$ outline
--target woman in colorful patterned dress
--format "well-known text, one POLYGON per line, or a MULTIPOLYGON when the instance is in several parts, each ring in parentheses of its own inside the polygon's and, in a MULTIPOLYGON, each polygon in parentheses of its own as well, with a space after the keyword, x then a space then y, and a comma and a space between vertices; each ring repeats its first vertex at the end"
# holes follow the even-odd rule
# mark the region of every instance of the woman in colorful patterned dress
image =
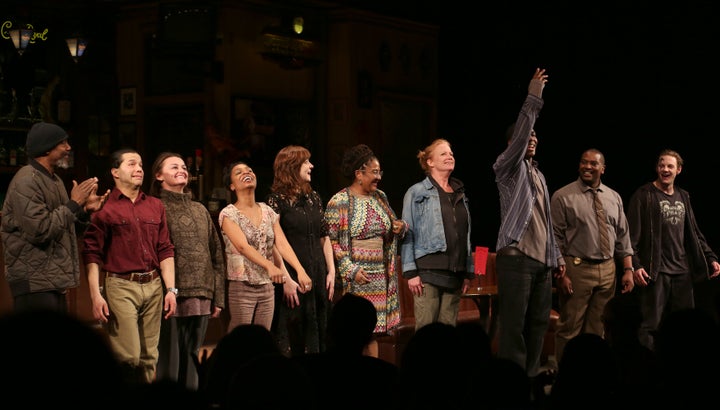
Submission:
POLYGON ((399 325, 400 317, 398 294, 398 280, 396 270, 397 240, 403 237, 407 229, 407 223, 398 219, 389 204, 386 194, 377 188, 382 176, 379 160, 367 145, 361 144, 350 148, 343 154, 342 173, 352 181, 351 185, 336 193, 327 204, 325 214, 334 255, 338 280, 342 287, 342 293, 353 293, 369 299, 377 310, 377 322, 374 334, 390 333, 399 325))

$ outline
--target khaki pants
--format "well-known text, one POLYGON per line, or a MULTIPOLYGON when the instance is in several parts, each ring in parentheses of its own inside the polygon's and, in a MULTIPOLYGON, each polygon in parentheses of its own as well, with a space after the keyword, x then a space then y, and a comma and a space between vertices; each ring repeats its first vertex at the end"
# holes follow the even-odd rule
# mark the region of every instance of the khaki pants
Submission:
POLYGON ((414 295, 414 311, 416 326, 416 330, 432 322, 439 322, 455 326, 457 321, 461 297, 462 287, 455 290, 437 286, 424 282, 423 294, 419 296, 414 295))
POLYGON ((566 274, 572 282, 573 295, 559 294, 559 317, 556 324, 555 341, 555 354, 557 364, 561 360, 564 348, 568 341, 581 333, 592 333, 603 337, 604 331, 602 316, 605 306, 615 292, 617 275, 614 260, 610 259, 602 263, 592 264, 582 262, 576 266, 573 262, 573 258, 566 257, 566 274))
POLYGON ((163 309, 163 289, 160 277, 146 283, 141 283, 119 278, 107 277, 105 281, 104 290, 111 315, 107 326, 107 330, 110 343, 119 361, 124 365, 138 370, 139 382, 151 383, 154 379, 156 366, 158 358, 158 347, 163 309))

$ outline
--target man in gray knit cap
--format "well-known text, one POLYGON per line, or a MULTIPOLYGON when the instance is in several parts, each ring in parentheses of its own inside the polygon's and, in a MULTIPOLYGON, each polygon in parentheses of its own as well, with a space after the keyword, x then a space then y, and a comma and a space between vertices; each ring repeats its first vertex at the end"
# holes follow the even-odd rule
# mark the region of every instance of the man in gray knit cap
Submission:
POLYGON ((71 148, 66 131, 54 124, 41 122, 33 125, 27 135, 26 148, 28 164, 19 169, 10 182, 2 209, 0 233, 2 238, 6 276, 13 298, 15 311, 45 309, 67 312, 66 289, 78 287, 80 273, 76 226, 82 230, 89 222, 89 213, 101 208, 109 192, 97 196, 98 178, 92 177, 78 184, 74 179, 69 197, 63 181, 56 173, 57 168, 69 168, 68 158, 71 148))

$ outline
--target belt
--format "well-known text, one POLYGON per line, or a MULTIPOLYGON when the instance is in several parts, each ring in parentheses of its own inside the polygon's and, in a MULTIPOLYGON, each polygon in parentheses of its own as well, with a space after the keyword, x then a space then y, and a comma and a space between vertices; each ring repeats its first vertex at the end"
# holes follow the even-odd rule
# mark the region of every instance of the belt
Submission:
POLYGON ((119 273, 106 272, 106 277, 111 277, 123 279, 141 283, 145 283, 150 282, 155 279, 159 277, 159 274, 155 268, 154 270, 146 272, 133 272, 121 274, 119 273))
POLYGON ((582 263, 594 265, 601 264, 611 260, 613 259, 585 259, 577 257, 573 257, 573 265, 577 266, 581 264, 582 263))
POLYGON ((525 254, 516 247, 514 246, 506 246, 497 251, 497 255, 510 256, 526 256, 525 254))

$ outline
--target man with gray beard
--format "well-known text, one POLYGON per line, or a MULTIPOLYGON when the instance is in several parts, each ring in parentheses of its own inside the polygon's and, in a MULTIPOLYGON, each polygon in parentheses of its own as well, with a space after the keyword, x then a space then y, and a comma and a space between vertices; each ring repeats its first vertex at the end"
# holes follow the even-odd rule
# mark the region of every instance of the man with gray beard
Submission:
POLYGON ((83 230, 89 222, 89 213, 101 208, 109 192, 97 196, 98 178, 92 177, 78 184, 74 179, 69 198, 63 181, 56 173, 56 169, 69 167, 68 159, 71 149, 66 131, 52 123, 41 122, 33 125, 27 135, 26 146, 28 164, 18 170, 9 184, 2 210, 1 230, 6 276, 14 302, 15 311, 45 309, 67 312, 66 289, 78 287, 80 273, 76 225, 83 230))

